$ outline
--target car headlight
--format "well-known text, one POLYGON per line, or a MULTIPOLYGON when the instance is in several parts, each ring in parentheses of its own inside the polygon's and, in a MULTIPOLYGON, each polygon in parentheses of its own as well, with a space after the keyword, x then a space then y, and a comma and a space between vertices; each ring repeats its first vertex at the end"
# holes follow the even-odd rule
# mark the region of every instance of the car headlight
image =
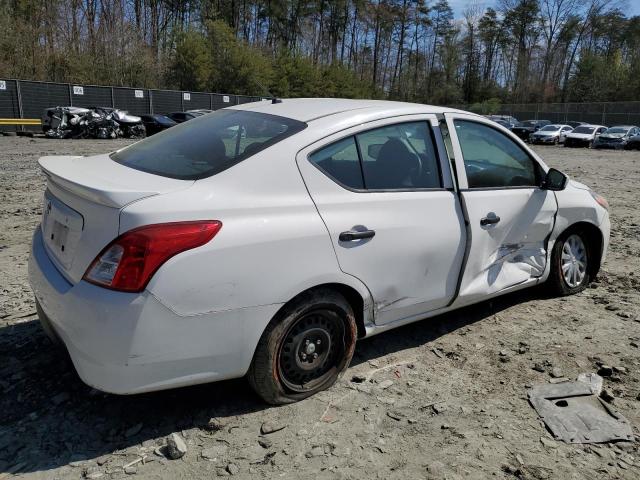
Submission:
POLYGON ((607 200, 602 196, 592 190, 589 191, 589 192, 596 202, 606 210, 608 211, 609 209, 609 205, 607 200))

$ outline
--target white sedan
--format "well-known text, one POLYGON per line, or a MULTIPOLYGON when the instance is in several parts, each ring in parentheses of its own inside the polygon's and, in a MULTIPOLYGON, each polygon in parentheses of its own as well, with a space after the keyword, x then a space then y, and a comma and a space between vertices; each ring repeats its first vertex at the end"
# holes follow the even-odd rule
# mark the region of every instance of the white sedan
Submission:
POLYGON ((38 160, 47 178, 42 224, 34 232, 29 273, 42 325, 51 338, 65 345, 82 380, 98 389, 123 395, 245 376, 263 400, 276 404, 299 400, 331 386, 350 363, 357 339, 513 291, 546 282, 559 295, 578 293, 595 277, 606 254, 610 231, 607 201, 587 187, 550 168, 513 133, 480 116, 447 108, 381 101, 325 99, 300 99, 241 105, 202 116, 110 154, 94 156, 49 156, 38 160))
POLYGON ((553 144, 557 145, 560 143, 564 143, 566 135, 572 132, 573 128, 569 125, 557 124, 551 124, 543 127, 537 131, 531 134, 529 138, 531 143, 536 144, 553 144))
POLYGON ((600 125, 579 125, 565 136, 564 147, 572 147, 576 146, 581 147, 585 146, 591 148, 598 137, 607 130, 607 127, 600 125))

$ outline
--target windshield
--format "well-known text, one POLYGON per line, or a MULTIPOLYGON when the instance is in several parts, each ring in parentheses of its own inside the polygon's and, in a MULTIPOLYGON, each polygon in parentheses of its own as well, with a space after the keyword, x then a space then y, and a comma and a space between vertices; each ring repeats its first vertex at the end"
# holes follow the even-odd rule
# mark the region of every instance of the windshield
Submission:
POLYGON ((621 127, 614 127, 607 129, 605 133, 608 134, 626 134, 629 130, 629 128, 621 127))
POLYGON ((560 129, 560 127, 556 125, 548 125, 540 129, 541 132, 551 132, 556 131, 560 129))
POLYGON ((575 128, 572 133, 589 134, 593 133, 593 132, 595 129, 595 127, 581 126, 579 126, 575 128))
POLYGON ((304 129, 306 124, 292 119, 268 114, 238 110, 220 110, 212 114, 200 116, 133 144, 110 155, 113 160, 128 167, 154 174, 177 179, 194 180, 212 176, 230 167, 272 145, 304 129))
POLYGON ((533 120, 528 120, 530 121, 524 121, 520 123, 520 126, 527 127, 535 127, 537 123, 537 122, 533 120))

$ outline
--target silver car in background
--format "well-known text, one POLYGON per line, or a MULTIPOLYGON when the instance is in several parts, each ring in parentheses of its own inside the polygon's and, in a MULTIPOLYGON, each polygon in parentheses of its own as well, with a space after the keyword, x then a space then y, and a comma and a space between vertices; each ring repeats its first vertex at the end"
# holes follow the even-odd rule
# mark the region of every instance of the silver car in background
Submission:
POLYGON ((543 127, 539 130, 531 134, 530 138, 530 142, 534 144, 555 144, 564 143, 565 139, 565 136, 573 130, 571 126, 563 124, 551 124, 543 127))

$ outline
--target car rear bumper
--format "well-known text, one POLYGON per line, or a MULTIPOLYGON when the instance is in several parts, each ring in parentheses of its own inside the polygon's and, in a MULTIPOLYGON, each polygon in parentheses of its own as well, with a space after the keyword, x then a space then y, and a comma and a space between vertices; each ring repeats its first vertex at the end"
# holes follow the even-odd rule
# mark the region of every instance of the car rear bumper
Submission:
POLYGON ((146 291, 140 294, 116 292, 81 281, 73 286, 63 277, 50 260, 44 248, 41 231, 39 227, 34 234, 29 265, 29 279, 37 301, 46 318, 42 321, 49 325, 65 346, 81 379, 89 385, 103 391, 119 394, 131 394, 208 382, 243 376, 247 371, 262 331, 259 327, 264 326, 279 308, 279 304, 230 310, 190 316, 177 315, 146 291))

